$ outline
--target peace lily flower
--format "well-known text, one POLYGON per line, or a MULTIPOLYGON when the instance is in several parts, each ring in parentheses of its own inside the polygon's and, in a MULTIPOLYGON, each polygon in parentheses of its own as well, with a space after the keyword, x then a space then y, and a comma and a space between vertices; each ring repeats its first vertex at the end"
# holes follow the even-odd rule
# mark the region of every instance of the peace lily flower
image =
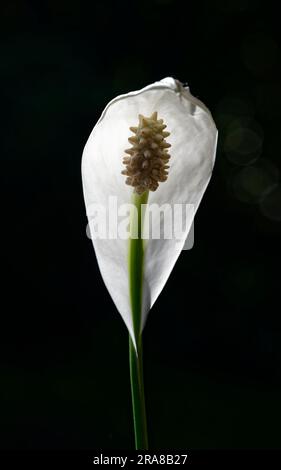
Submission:
POLYGON ((217 138, 217 130, 210 113, 203 103, 189 93, 189 89, 173 78, 166 78, 137 91, 118 96, 107 105, 92 132, 84 149, 82 161, 82 177, 85 202, 94 248, 101 273, 106 286, 129 331, 130 339, 130 364, 136 444, 137 448, 147 448, 146 424, 142 372, 142 347, 141 338, 147 315, 163 288, 183 247, 202 197, 210 179, 214 163, 217 138), (100 206, 108 211, 112 195, 117 199, 117 209, 122 216, 122 205, 131 203, 136 210, 132 211, 129 219, 130 233, 129 240, 122 237, 97 237, 93 221, 93 207, 100 206), (164 208, 165 224, 176 232, 182 232, 181 239, 167 237, 142 239, 147 220, 141 206, 148 203, 147 209, 154 204, 164 208), (165 208, 180 205, 192 205, 194 211, 169 212, 165 208), (137 237, 131 235, 136 227, 137 237))

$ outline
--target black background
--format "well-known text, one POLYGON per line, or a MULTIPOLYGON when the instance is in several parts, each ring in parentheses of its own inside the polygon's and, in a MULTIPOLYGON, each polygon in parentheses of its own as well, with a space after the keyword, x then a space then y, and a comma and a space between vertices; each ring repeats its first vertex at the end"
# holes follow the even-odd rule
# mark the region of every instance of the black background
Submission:
POLYGON ((1 148, 2 264, 0 385, 1 413, 0 448, 5 449, 42 449, 133 448, 132 422, 128 365, 128 344, 127 331, 108 294, 99 273, 91 241, 85 235, 86 223, 80 172, 81 154, 87 138, 106 103, 116 95, 140 88, 167 75, 189 83, 192 92, 210 107, 219 130, 219 145, 215 170, 195 221, 195 244, 193 250, 183 252, 150 315, 144 334, 145 380, 151 446, 156 449, 213 448, 280 448, 281 392, 280 243, 281 199, 279 181, 280 159, 280 118, 281 114, 279 16, 269 1, 246 0, 182 2, 169 0, 147 0, 127 2, 55 0, 44 1, 4 0, 1 4, 1 148))

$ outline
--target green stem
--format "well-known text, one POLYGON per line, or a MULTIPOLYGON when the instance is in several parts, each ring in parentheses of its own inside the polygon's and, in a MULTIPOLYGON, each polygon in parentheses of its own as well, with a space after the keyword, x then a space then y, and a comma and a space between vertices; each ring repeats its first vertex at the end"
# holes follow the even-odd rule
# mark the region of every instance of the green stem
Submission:
POLYGON ((140 338, 138 348, 138 355, 132 341, 131 337, 129 337, 129 348, 130 370, 132 400, 134 424, 135 442, 136 450, 148 450, 148 446, 147 427, 146 418, 145 401, 143 379, 142 357, 142 353, 141 336, 140 338))
POLYGON ((129 285, 133 326, 136 342, 135 346, 130 336, 129 343, 130 374, 135 438, 135 445, 137 450, 148 450, 147 430, 145 404, 143 377, 142 350, 141 320, 142 308, 142 289, 144 256, 144 246, 142 236, 143 221, 142 218, 142 204, 146 204, 148 199, 148 191, 140 195, 134 193, 133 198, 133 206, 134 210, 131 215, 130 227, 131 233, 131 237, 129 243, 129 285))

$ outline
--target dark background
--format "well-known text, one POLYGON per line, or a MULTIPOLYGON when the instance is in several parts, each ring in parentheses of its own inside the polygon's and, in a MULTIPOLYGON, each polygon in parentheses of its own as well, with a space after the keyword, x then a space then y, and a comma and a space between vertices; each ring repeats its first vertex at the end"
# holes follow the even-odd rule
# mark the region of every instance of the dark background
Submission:
POLYGON ((1 416, 0 445, 2 449, 40 449, 133 448, 133 440, 128 365, 128 344, 127 331, 103 284, 90 241, 85 235, 86 221, 80 174, 81 153, 87 138, 106 103, 116 95, 137 89, 166 76, 173 76, 189 84, 191 91, 211 108, 219 130, 219 146, 214 174, 195 220, 195 245, 192 250, 183 252, 167 284, 150 315, 144 336, 146 393, 151 447, 157 449, 224 448, 280 448, 281 385, 280 252, 281 190, 279 184, 280 158, 280 119, 281 113, 279 16, 269 1, 247 0, 181 2, 169 0, 147 0, 127 2, 55 0, 44 1, 4 0, 1 4, 0 52, 1 98, 1 218, 2 250, 0 374, 1 416))

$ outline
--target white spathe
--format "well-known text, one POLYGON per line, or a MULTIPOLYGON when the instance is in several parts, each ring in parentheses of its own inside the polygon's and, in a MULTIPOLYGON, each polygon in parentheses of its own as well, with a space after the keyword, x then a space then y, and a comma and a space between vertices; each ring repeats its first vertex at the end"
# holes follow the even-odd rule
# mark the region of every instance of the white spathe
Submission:
MULTIPOLYGON (((92 204, 108 205, 110 196, 117 196, 118 207, 131 201, 132 187, 125 184, 125 177, 120 173, 124 168, 122 161, 125 149, 129 147, 128 139, 132 134, 128 127, 138 125, 138 115, 150 116, 154 111, 158 111, 158 119, 163 119, 171 135, 166 140, 171 143, 168 180, 160 185, 156 191, 149 193, 148 204, 193 204, 195 213, 210 179, 214 164, 217 139, 217 129, 209 111, 200 101, 190 94, 189 89, 173 78, 169 77, 137 91, 118 96, 107 105, 91 134, 85 146, 82 159, 82 179, 86 210, 90 221, 92 204)), ((143 290, 142 323, 143 328, 148 313, 164 286, 182 249, 193 221, 194 214, 183 211, 183 216, 173 221, 175 230, 185 228, 185 236, 181 241, 174 239, 149 239, 146 244, 143 290)), ((98 264, 105 284, 135 343, 130 306, 128 272, 128 241, 120 239, 97 239, 92 238, 98 264)))

